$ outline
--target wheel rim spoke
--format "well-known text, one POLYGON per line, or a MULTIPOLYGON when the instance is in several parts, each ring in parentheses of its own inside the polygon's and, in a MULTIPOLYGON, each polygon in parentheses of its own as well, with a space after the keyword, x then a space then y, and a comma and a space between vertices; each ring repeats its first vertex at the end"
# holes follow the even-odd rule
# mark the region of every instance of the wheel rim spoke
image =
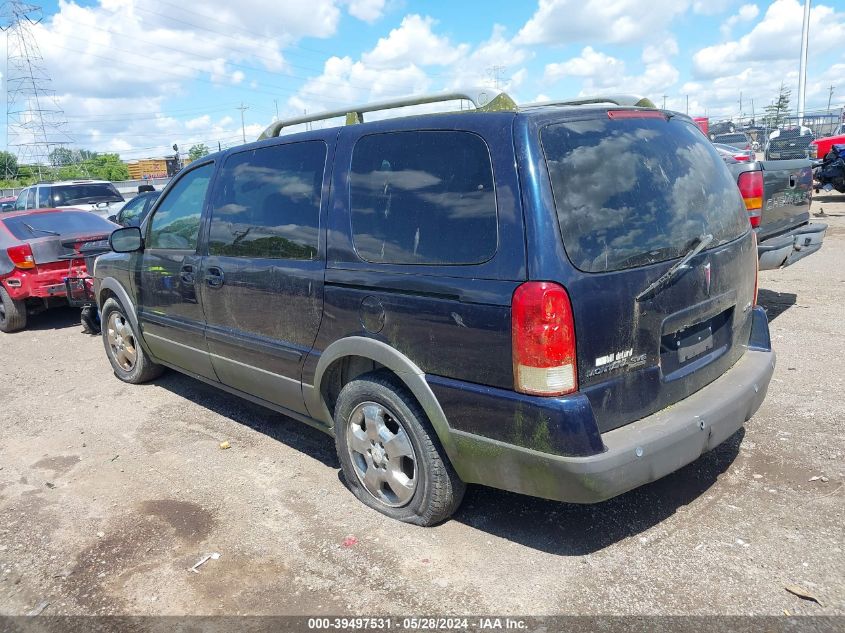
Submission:
POLYGON ((399 468, 398 464, 395 466, 391 463, 386 472, 385 481, 400 503, 407 503, 412 496, 415 489, 415 479, 409 479, 405 473, 399 468))
POLYGON ((371 445, 364 430, 358 425, 351 425, 349 431, 349 438, 350 448, 359 454, 366 455, 371 445))
POLYGON ((381 484, 383 480, 382 477, 377 468, 369 464, 365 474, 364 472, 363 483, 369 492, 378 498, 381 498, 381 484))
POLYGON ((366 432, 369 439, 377 442, 380 438, 382 429, 385 429, 384 420, 384 410, 377 405, 372 404, 364 407, 363 411, 366 428, 366 432))
POLYGON ((400 428, 399 433, 395 434, 388 440, 383 443, 387 455, 391 461, 395 460, 398 462, 399 458, 404 457, 414 458, 414 452, 407 434, 400 428))

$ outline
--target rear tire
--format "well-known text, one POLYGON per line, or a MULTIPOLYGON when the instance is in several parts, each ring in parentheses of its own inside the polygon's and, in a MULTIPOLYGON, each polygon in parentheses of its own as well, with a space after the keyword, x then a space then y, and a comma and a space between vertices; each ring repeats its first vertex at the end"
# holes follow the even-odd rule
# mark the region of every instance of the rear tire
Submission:
POLYGON ((391 518, 422 526, 432 526, 450 517, 461 503, 466 487, 454 470, 421 406, 400 382, 391 375, 381 372, 372 372, 349 382, 341 391, 335 407, 335 426, 336 448, 347 485, 359 500, 391 518))
POLYGON ((0 331, 8 333, 20 330, 26 327, 27 319, 27 314, 25 302, 21 300, 16 300, 12 299, 5 287, 0 284, 0 331))
POLYGON ((113 368, 115 374, 120 380, 132 384, 138 384, 146 382, 159 376, 164 372, 164 367, 152 362, 140 344, 139 337, 128 318, 122 305, 114 298, 108 298, 102 307, 102 335, 106 354, 113 368))

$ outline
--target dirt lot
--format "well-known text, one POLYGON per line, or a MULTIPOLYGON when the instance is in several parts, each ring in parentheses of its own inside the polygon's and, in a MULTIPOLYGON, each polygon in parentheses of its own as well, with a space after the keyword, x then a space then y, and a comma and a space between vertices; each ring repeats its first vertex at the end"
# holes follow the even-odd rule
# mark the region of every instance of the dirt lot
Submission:
POLYGON ((394 613, 605 614, 610 613, 845 614, 845 399, 845 336, 845 196, 818 195, 812 211, 823 209, 831 226, 821 252, 785 270, 762 273, 760 299, 769 311, 779 363, 765 404, 747 426, 724 445, 672 476, 603 504, 587 507, 555 503, 472 487, 454 520, 429 530, 392 522, 358 503, 341 483, 330 437, 172 372, 141 388, 123 384, 113 376, 99 340, 81 333, 77 311, 61 310, 32 319, 30 330, 0 338, 0 614, 23 614, 48 601, 44 614, 239 614, 394 613), (800 599, 784 590, 786 584, 800 585, 817 596, 822 605, 800 599), (212 551, 221 554, 192 573, 188 568, 212 551))

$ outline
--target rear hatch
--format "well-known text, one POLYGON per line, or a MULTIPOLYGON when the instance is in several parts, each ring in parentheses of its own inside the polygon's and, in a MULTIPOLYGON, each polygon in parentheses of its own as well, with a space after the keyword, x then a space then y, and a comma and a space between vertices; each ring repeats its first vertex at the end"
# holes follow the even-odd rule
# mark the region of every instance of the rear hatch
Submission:
POLYGON ((539 133, 550 176, 561 233, 568 258, 577 271, 565 281, 575 318, 579 388, 590 400, 601 431, 613 429, 658 411, 692 394, 720 376, 743 355, 750 333, 757 258, 747 214, 736 184, 717 152, 690 120, 656 111, 613 110, 545 126, 539 133), (644 292, 696 248, 701 251, 664 284, 650 292, 644 292))

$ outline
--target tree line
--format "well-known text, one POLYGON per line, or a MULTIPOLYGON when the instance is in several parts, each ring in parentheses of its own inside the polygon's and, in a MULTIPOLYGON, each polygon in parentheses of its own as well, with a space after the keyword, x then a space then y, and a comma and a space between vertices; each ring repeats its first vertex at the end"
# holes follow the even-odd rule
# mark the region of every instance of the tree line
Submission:
MULTIPOLYGON (((129 179, 129 171, 117 153, 100 153, 85 149, 72 149, 58 146, 49 153, 49 165, 41 165, 39 178, 39 166, 33 165, 19 164, 16 155, 0 150, 0 188, 12 188, 28 186, 40 180, 49 181, 87 179, 118 181, 129 179)), ((188 159, 192 161, 209 154, 210 150, 205 144, 197 144, 188 149, 188 159)))

